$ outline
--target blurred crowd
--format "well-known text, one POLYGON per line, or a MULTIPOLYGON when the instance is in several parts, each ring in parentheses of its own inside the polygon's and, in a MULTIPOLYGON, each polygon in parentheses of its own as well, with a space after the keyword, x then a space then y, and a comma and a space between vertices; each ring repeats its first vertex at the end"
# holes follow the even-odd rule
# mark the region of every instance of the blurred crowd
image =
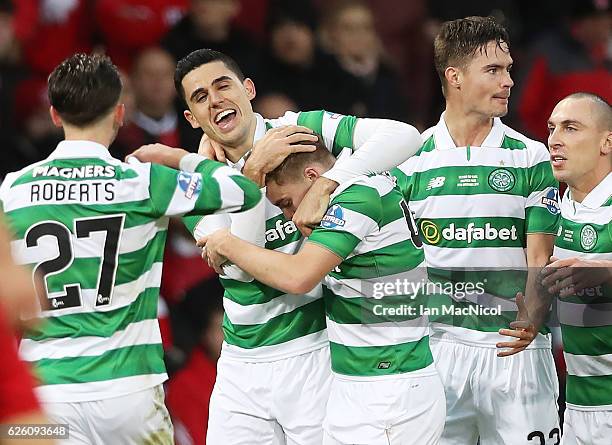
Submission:
MULTIPOLYGON (((492 15, 509 29, 515 66, 510 115, 505 120, 512 127, 544 142, 547 136, 546 118, 559 99, 576 90, 590 91, 612 101, 612 23, 609 0, 461 0, 299 0, 0 0, 0 180, 9 172, 46 157, 63 137, 49 118, 45 79, 54 67, 71 53, 96 51, 107 53, 122 71, 128 118, 110 151, 120 159, 143 144, 158 142, 196 152, 201 133, 187 125, 174 89, 173 76, 176 62, 196 48, 213 48, 233 56, 258 88, 254 109, 270 119, 290 110, 322 109, 364 117, 384 117, 408 122, 423 130, 438 121, 444 102, 433 64, 433 39, 442 21, 472 15, 492 15)), ((179 224, 172 223, 165 260, 160 311, 167 363, 171 378, 168 388, 168 407, 174 416, 177 444, 204 443, 208 399, 215 377, 215 363, 221 347, 222 290, 212 271, 201 262, 198 250, 179 224)))

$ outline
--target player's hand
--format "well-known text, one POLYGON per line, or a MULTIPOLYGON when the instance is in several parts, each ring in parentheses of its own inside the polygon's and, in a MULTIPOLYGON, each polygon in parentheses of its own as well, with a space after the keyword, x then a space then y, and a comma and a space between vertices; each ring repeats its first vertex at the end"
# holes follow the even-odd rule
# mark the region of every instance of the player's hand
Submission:
POLYGON ((583 259, 577 257, 573 257, 560 260, 554 257, 550 257, 552 262, 545 267, 541 273, 542 278, 541 282, 543 287, 546 288, 549 293, 563 297, 571 296, 584 289, 598 286, 606 282, 612 281, 612 269, 609 263, 603 261, 583 259))
POLYGON ((179 148, 174 148, 158 143, 142 146, 126 157, 126 160, 131 157, 135 157, 142 162, 147 162, 159 164, 175 169, 179 169, 180 160, 190 152, 179 148))
POLYGON ((259 184, 260 188, 265 185, 265 175, 273 170, 281 164, 288 155, 299 152, 311 152, 316 150, 316 146, 312 144, 317 141, 318 137, 313 131, 306 127, 294 125, 289 125, 268 130, 262 139, 255 144, 250 155, 247 160, 243 169, 243 174, 248 178, 259 184))
POLYGON ((529 318, 527 307, 526 307, 523 294, 520 291, 516 296, 516 302, 518 309, 517 320, 509 324, 512 329, 500 329, 499 332, 500 335, 515 337, 517 340, 496 343, 496 347, 501 349, 503 348, 508 350, 498 352, 497 357, 507 357, 519 353, 528 347, 537 335, 536 328, 529 318))
POLYGON ((217 142, 212 140, 204 133, 200 141, 197 153, 209 159, 219 161, 217 162, 226 163, 227 161, 223 147, 217 142))
POLYGON ((312 229, 318 225, 323 217, 329 205, 331 194, 339 185, 334 181, 324 177, 319 177, 307 192, 293 216, 292 220, 303 236, 308 236, 312 233, 312 229))
POLYGON ((197 246, 203 248, 202 257, 208 264, 211 267, 219 274, 223 274, 222 265, 228 261, 226 257, 221 254, 224 245, 232 235, 228 229, 222 229, 201 238, 197 241, 197 246))

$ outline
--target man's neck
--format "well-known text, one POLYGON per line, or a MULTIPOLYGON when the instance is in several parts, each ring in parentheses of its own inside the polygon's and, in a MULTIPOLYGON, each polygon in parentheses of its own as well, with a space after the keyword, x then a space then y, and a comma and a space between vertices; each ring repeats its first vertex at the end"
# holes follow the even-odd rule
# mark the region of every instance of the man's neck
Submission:
POLYGON ((610 171, 597 170, 591 171, 584 175, 576 181, 567 182, 570 190, 572 200, 581 203, 591 191, 595 188, 606 178, 610 171))
POLYGON ((224 146, 224 149, 227 159, 233 163, 237 162, 247 153, 253 148, 254 144, 255 133, 257 128, 257 119, 255 113, 252 113, 251 119, 251 123, 246 137, 243 141, 238 143, 234 146, 224 146))
POLYGON ((114 135, 107 130, 98 128, 80 129, 73 127, 69 129, 64 128, 65 132, 64 140, 81 140, 95 142, 100 144, 108 148, 111 143, 114 139, 114 135))
POLYGON ((457 147, 474 146, 481 146, 493 127, 493 118, 483 116, 472 113, 467 113, 460 107, 454 106, 447 101, 447 106, 444 115, 444 119, 451 137, 457 147))

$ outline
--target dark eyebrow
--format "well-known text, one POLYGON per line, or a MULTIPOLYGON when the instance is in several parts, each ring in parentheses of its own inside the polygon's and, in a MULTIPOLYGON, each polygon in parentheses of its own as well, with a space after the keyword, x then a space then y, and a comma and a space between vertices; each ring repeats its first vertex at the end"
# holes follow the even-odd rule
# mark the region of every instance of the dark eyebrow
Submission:
MULTIPOLYGON (((572 125, 585 126, 580 121, 571 119, 567 119, 560 122, 559 125, 565 126, 572 125)), ((550 125, 554 125, 554 123, 553 122, 549 120, 548 123, 550 125)))
MULTIPOLYGON (((225 75, 217 78, 212 81, 211 86, 224 81, 230 81, 233 79, 230 77, 225 75)), ((194 100, 197 95, 201 92, 205 90, 205 88, 201 87, 195 90, 190 96, 190 100, 194 100)))

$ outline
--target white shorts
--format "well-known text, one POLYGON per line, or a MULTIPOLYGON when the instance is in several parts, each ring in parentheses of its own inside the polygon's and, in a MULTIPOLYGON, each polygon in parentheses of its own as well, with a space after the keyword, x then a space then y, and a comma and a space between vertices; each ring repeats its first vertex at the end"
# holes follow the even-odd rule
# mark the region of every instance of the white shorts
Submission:
POLYGON ((557 400, 559 391, 555 367, 551 351, 547 349, 529 349, 509 357, 498 357, 496 348, 472 346, 454 342, 430 340, 435 363, 445 388, 447 404, 447 416, 443 434, 440 443, 444 445, 457 445, 476 444, 479 437, 481 445, 558 445, 560 435, 557 400))
POLYGON ((561 445, 609 445, 612 441, 612 411, 584 411, 567 408, 565 412, 563 434, 561 445))
POLYGON ((321 445, 323 432, 322 427, 331 379, 331 370, 329 346, 297 356, 269 362, 243 362, 226 358, 222 353, 217 365, 217 377, 210 401, 206 445, 269 445, 273 444, 302 445, 321 445))
POLYGON ((173 429, 169 414, 164 404, 164 392, 162 385, 123 396, 96 401, 43 403, 43 408, 52 423, 69 424, 69 439, 56 441, 57 445, 138 445, 145 444, 168 445, 174 444, 173 429))
POLYGON ((444 426, 445 412, 445 400, 443 386, 438 375, 435 373, 430 375, 410 377, 405 376, 392 379, 369 381, 348 380, 336 375, 333 380, 324 425, 325 434, 323 444, 328 445, 362 444, 367 445, 402 445, 407 444, 430 445, 437 444, 444 426))

